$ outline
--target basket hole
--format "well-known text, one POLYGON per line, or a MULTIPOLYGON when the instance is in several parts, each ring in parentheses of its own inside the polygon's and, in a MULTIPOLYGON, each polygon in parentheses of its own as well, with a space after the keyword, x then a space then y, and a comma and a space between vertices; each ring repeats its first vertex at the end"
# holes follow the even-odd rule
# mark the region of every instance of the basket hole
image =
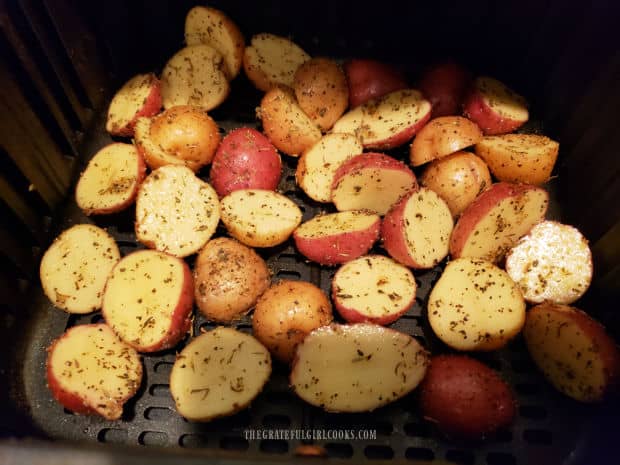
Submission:
POLYGON ((515 389, 519 394, 524 395, 534 395, 538 393, 540 389, 538 385, 529 383, 518 383, 515 385, 515 389))
POLYGON ((171 371, 173 364, 173 362, 161 361, 157 362, 154 366, 154 370, 156 373, 160 373, 169 375, 171 371))
POLYGON ((169 385, 165 384, 154 384, 149 388, 149 392, 151 396, 158 397, 169 397, 170 395, 170 390, 169 385))
POLYGON ((523 433, 523 437, 526 442, 533 444, 544 445, 548 445, 552 444, 552 433, 548 431, 544 430, 538 430, 532 429, 530 430, 525 430, 523 433))
POLYGON ((471 451, 461 450, 448 450, 446 454, 446 460, 451 461, 459 465, 473 465, 475 461, 475 456, 471 451))
POLYGON ((378 421, 372 423, 368 425, 367 429, 371 430, 374 429, 378 435, 390 435, 393 431, 393 427, 391 423, 390 422, 382 421, 378 421))
POLYGON ((532 362, 528 360, 513 360, 511 364, 514 371, 518 373, 530 373, 534 372, 536 368, 532 362))
POLYGON ((281 279, 301 280, 301 273, 297 271, 291 270, 282 270, 278 271, 276 276, 281 279))
POLYGON ((519 407, 519 413, 521 417, 532 419, 543 419, 547 417, 547 410, 543 407, 539 406, 527 405, 523 405, 519 407))
POLYGON ((380 445, 370 445, 365 448, 364 451, 365 456, 369 459, 392 459, 394 456, 394 452, 392 448, 388 446, 380 445))
POLYGON ((220 440, 220 448, 227 450, 240 450, 244 451, 248 449, 249 445, 248 441, 241 437, 225 437, 220 440))
POLYGON ((151 431, 146 431, 141 433, 138 439, 139 444, 149 446, 162 446, 166 445, 168 440, 168 436, 165 432, 151 431))
POLYGON ((405 434, 408 436, 420 437, 427 438, 432 436, 432 431, 430 425, 422 423, 407 423, 404 427, 405 434))
POLYGON ((289 175, 286 177, 286 181, 291 182, 297 181, 296 180, 296 179, 295 175, 289 175))
POLYGON ((267 427, 274 428, 286 428, 290 426, 291 422, 290 418, 288 416, 284 415, 271 414, 263 417, 262 424, 267 427))
POLYGON ((513 435, 511 431, 509 430, 500 430, 495 433, 494 438, 495 442, 511 442, 513 439, 513 435))
POLYGON ((128 438, 128 433, 126 430, 117 428, 105 428, 98 432, 97 438, 99 442, 108 443, 126 443, 128 438))
POLYGON ((172 412, 169 408, 157 407, 149 407, 144 411, 144 416, 147 420, 164 421, 168 419, 172 416, 172 412))
POLYGON ((208 442, 207 436, 198 434, 185 434, 181 436, 179 443, 181 447, 192 448, 196 448, 205 447, 208 442))
POLYGON ((273 440, 267 439, 269 440, 262 440, 260 444, 260 449, 262 452, 274 454, 283 454, 288 452, 288 445, 287 441, 283 440, 273 440))
POLYGON ((346 443, 328 443, 324 445, 329 457, 340 458, 349 458, 353 456, 353 449, 351 445, 346 443))
POLYGON ((486 458, 487 465, 516 465, 516 461, 513 455, 506 453, 495 452, 493 453, 489 453, 486 458))
POLYGON ((431 461, 435 459, 435 454, 431 449, 425 448, 419 448, 411 447, 406 449, 405 456, 406 458, 412 460, 422 460, 431 461))

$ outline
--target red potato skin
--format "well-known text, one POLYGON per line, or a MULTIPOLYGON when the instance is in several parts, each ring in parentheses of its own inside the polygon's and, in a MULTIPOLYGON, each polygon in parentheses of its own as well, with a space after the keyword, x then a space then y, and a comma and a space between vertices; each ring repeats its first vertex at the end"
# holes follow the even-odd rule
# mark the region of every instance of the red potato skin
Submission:
POLYGON ((415 174, 402 162, 382 153, 374 152, 369 152, 367 153, 359 154, 350 159, 339 167, 334 176, 332 187, 333 190, 345 175, 366 168, 377 168, 392 169, 409 172, 414 182, 413 189, 417 190, 418 186, 415 174))
POLYGON ((344 68, 349 88, 349 103, 351 108, 354 108, 373 98, 380 97, 394 91, 408 88, 407 83, 402 75, 394 68, 388 65, 374 60, 364 59, 353 59, 344 64, 344 68))
POLYGON ((419 267, 409 254, 405 234, 405 223, 404 212, 408 199, 418 190, 417 188, 408 195, 400 199, 385 216, 382 222, 381 229, 381 237, 383 242, 383 246, 391 257, 403 265, 414 268, 419 267))
POLYGON ((434 66, 428 69, 422 77, 419 84, 419 88, 427 99, 431 102, 432 108, 432 118, 443 116, 448 116, 460 114, 463 98, 469 87, 472 77, 471 73, 461 66, 452 62, 446 62, 434 66))
POLYGON ((132 120, 128 124, 128 125, 113 134, 118 136, 129 137, 133 136, 134 132, 134 127, 139 117, 150 117, 156 115, 162 107, 161 84, 160 80, 155 76, 153 74, 152 79, 153 79, 152 83, 151 90, 142 107, 134 116, 132 120))
POLYGON ((380 219, 378 219, 371 227, 366 230, 362 231, 349 232, 322 237, 312 238, 305 238, 298 235, 296 230, 293 234, 296 246, 300 253, 309 259, 320 264, 329 266, 345 263, 366 254, 379 237, 380 225, 380 219))
POLYGON ((243 189, 257 189, 276 190, 280 179, 282 168, 281 158, 273 144, 260 132, 252 128, 243 127, 233 130, 223 139, 218 148, 214 157, 210 173, 210 180, 211 184, 221 198, 236 190, 243 189))
POLYGON ((387 139, 372 143, 364 144, 364 148, 383 150, 391 149, 397 147, 406 143, 412 139, 416 135, 418 131, 422 129, 431 118, 431 110, 426 115, 413 125, 387 139))
POLYGON ((454 227, 450 240, 450 254, 452 258, 458 258, 469 235, 464 233, 472 230, 475 226, 496 204, 498 200, 519 195, 531 190, 544 190, 528 184, 521 184, 502 182, 494 184, 488 189, 478 196, 464 211, 454 227))
POLYGON ((473 85, 465 98, 463 104, 463 115, 477 124, 481 129, 485 135, 496 135, 510 133, 514 131, 523 125, 526 121, 520 121, 504 118, 493 110, 490 106, 485 103, 484 95, 473 85))
POLYGON ((507 383, 500 378, 494 371, 482 363, 469 357, 460 355, 440 355, 432 358, 430 366, 420 387, 420 404, 423 416, 428 420, 434 422, 447 435, 471 439, 478 439, 510 424, 516 414, 516 400, 507 383))

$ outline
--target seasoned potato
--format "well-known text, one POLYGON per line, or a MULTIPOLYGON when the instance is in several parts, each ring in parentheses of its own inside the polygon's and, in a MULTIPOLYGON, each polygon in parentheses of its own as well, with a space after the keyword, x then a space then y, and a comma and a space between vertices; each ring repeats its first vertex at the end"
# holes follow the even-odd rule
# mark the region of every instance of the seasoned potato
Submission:
POLYGON ((308 282, 300 281, 282 280, 269 288, 259 299, 253 314, 252 324, 254 336, 267 347, 274 357, 286 363, 292 362, 296 347, 310 331, 330 323, 333 319, 330 301, 324 293, 316 286, 308 282))
POLYGON ((252 249, 241 244, 235 240, 227 238, 217 238, 208 242, 200 252, 197 258, 194 271, 194 281, 195 301, 200 311, 210 320, 225 323, 229 323, 244 316, 256 302, 259 296, 268 288, 270 281, 270 273, 264 260, 252 249))
POLYGON ((132 136, 134 132, 134 127, 139 117, 149 117, 155 115, 160 109, 162 105, 161 88, 160 82, 154 74, 150 73, 148 74, 141 74, 133 77, 116 93, 110 104, 108 111, 106 125, 106 129, 110 134, 118 136, 132 136))
POLYGON ((355 108, 371 99, 378 98, 395 91, 407 88, 407 83, 403 75, 395 68, 387 64, 378 61, 366 59, 353 59, 345 63, 344 68, 349 88, 349 98, 351 108, 355 108))

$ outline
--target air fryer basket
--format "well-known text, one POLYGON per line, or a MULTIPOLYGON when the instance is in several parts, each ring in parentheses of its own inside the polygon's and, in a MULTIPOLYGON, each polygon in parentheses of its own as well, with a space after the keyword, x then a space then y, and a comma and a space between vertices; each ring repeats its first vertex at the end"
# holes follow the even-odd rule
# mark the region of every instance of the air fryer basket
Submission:
MULTIPOLYGON (((520 336, 501 351, 475 356, 497 371, 513 388, 520 406, 513 426, 479 442, 450 441, 420 417, 415 394, 368 414, 330 414, 302 402, 288 389, 287 368, 276 363, 270 382, 248 410, 207 424, 188 422, 175 412, 167 381, 176 353, 187 341, 167 352, 143 355, 145 376, 137 396, 128 403, 120 421, 71 414, 53 400, 45 384, 45 347, 69 326, 101 321, 100 313, 70 316, 52 307, 42 294, 35 273, 20 281, 25 290, 10 307, 19 310, 2 320, 3 335, 13 348, 2 372, 11 395, 1 434, 22 437, 18 442, 0 443, 0 461, 44 462, 47 453, 83 464, 84 457, 110 456, 118 464, 137 453, 118 448, 123 445, 167 447, 165 453, 134 458, 132 463, 162 463, 168 459, 178 464, 201 457, 225 462, 282 460, 296 464, 298 446, 308 443, 323 446, 329 457, 348 463, 415 460, 475 465, 612 463, 614 401, 601 406, 581 405, 555 392, 533 365, 520 336), (246 440, 245 429, 310 429, 377 430, 376 440, 246 440), (46 442, 29 442, 24 436, 67 441, 67 447, 82 451, 73 455, 46 442), (104 443, 105 448, 92 451, 87 443, 104 443)), ((373 56, 401 65, 411 76, 432 60, 453 55, 477 71, 499 76, 533 99, 533 119, 523 132, 543 132, 575 146, 561 154, 557 179, 550 184, 552 203, 549 216, 577 224, 588 236, 611 242, 605 232, 614 221, 596 220, 565 182, 575 182, 574 163, 582 163, 585 177, 598 173, 609 183, 611 175, 589 167, 579 145, 585 143, 570 130, 588 129, 606 115, 614 118, 610 105, 620 97, 617 81, 593 84, 616 86, 610 102, 593 105, 598 89, 575 110, 598 112, 589 122, 585 116, 569 117, 565 100, 559 97, 580 86, 581 73, 563 79, 561 59, 554 67, 544 65, 546 55, 535 49, 535 38, 546 38, 544 27, 553 24, 555 1, 541 6, 533 1, 499 11, 492 3, 476 2, 444 10, 433 5, 401 3, 376 15, 362 4, 299 7, 278 1, 252 6, 237 2, 212 2, 238 22, 247 37, 262 30, 292 36, 311 53, 338 57, 373 56), (525 25, 521 35, 501 41, 503 28, 536 13, 543 17, 535 25, 525 25), (458 43, 459 33, 468 31, 473 37, 458 43), (500 54, 520 52, 512 61, 500 54), (480 50, 468 49, 476 43, 480 50)), ((99 70, 85 57, 72 80, 107 68, 115 75, 106 95, 133 73, 148 69, 160 70, 166 58, 182 45, 183 15, 194 2, 186 1, 177 4, 133 2, 128 6, 119 0, 84 7, 65 0, 58 2, 62 14, 78 13, 94 31, 95 48, 105 58, 99 70)), ((34 250, 32 264, 35 269, 40 251, 57 232, 77 223, 92 222, 107 229, 118 242, 123 255, 142 247, 133 234, 133 209, 113 215, 87 218, 75 205, 70 189, 68 199, 46 220, 45 237, 34 250)), ((334 270, 306 262, 289 241, 281 246, 261 251, 276 279, 301 279, 315 283, 328 293, 334 270)), ((419 292, 414 306, 391 327, 409 333, 436 354, 449 351, 431 332, 425 316, 426 299, 441 270, 442 266, 415 274, 419 292)), ((261 96, 242 75, 234 81, 230 99, 211 114, 224 132, 239 126, 257 126, 254 110, 261 96)), ((107 99, 100 96, 100 105, 93 105, 92 122, 81 138, 73 141, 78 155, 73 163, 73 177, 97 150, 112 141, 104 128, 107 99)), ((299 204, 306 219, 331 208, 311 201, 294 183, 295 159, 283 156, 284 170, 279 189, 299 204)), ((606 290, 593 286, 582 306, 600 309, 615 301, 606 290)), ((618 336, 618 318, 603 311, 593 312, 618 336)), ((215 327, 195 311, 193 334, 215 327)), ((32 13, 32 2, 24 1, 6 10, 12 15, 32 13)), ((567 9, 571 21, 560 22, 568 34, 573 18, 577 22, 578 10, 567 9)), ((251 332, 251 318, 247 317, 235 326, 242 331, 251 332)), ((603 9, 595 11, 589 21, 604 21, 603 9)), ((546 46, 550 54, 558 45, 551 36, 546 46)), ((406 156, 401 147, 390 154, 402 159, 406 156)), ((609 204, 610 216, 619 210, 617 205, 609 204)), ((32 72, 28 67, 19 70, 24 78, 32 72)), ((612 233, 611 251, 620 240, 612 233)), ((602 200, 610 196, 606 190, 597 191, 602 200)), ((600 56, 614 51, 607 43, 600 56)), ((607 146, 598 142, 598 150, 604 154, 607 146)), ((588 23, 586 31, 595 32, 595 25, 588 23)), ((208 180, 208 169, 199 175, 208 180)))

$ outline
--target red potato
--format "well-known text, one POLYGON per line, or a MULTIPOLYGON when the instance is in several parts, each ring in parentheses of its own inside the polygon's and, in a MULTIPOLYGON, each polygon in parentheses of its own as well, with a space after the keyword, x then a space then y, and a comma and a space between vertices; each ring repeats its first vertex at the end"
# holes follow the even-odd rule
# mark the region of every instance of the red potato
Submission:
POLYGON ((266 137, 255 129, 246 127, 233 130, 223 139, 214 156, 210 173, 210 183, 221 198, 234 191, 240 189, 259 189, 276 190, 280 179, 282 168, 281 158, 276 149, 266 137))
POLYGON ((577 308, 545 302, 529 310, 523 334, 529 352, 536 364, 548 380, 557 390, 574 399, 583 402, 594 402, 601 401, 617 388, 620 381, 620 352, 616 344, 602 325, 577 308))
POLYGON ((154 74, 150 73, 148 74, 141 74, 133 77, 116 93, 111 102, 108 111, 106 125, 106 129, 111 135, 130 137, 134 134, 134 127, 139 117, 149 117, 158 113, 162 105, 161 87, 160 82, 154 74))
POLYGON ((409 310, 415 301, 417 287, 414 277, 409 269, 386 257, 379 255, 369 255, 352 260, 339 268, 332 281, 332 299, 338 312, 349 323, 370 322, 382 325, 387 325, 393 322, 409 310))
POLYGON ((334 265, 347 262, 367 253, 378 238, 381 220, 378 215, 365 211, 355 210, 317 216, 299 226, 293 234, 296 246, 300 253, 311 260, 324 265, 334 265))
POLYGON ((516 130, 529 120, 529 114, 525 99, 497 80, 489 77, 477 77, 463 102, 463 114, 474 122, 481 128, 485 135, 505 134, 516 130))
POLYGON ((507 273, 491 263, 483 260, 468 258, 459 258, 449 262, 430 293, 427 306, 428 319, 432 329, 439 339, 451 347, 458 350, 490 351, 503 347, 520 332, 525 322, 526 305, 518 286, 510 278, 507 273))
POLYGON ((397 200, 409 191, 417 189, 417 182, 414 174, 404 163, 382 153, 363 153, 350 159, 339 167, 334 176, 331 193, 331 200, 339 211, 352 210, 368 210, 383 216, 397 200))
POLYGON ((106 322, 122 340, 140 352, 155 352, 174 347, 190 330, 192 320, 191 315, 194 295, 192 274, 188 266, 183 260, 161 252, 150 250, 142 250, 125 256, 113 270, 107 282, 103 300, 102 313, 106 322))
POLYGON ((49 346, 46 367, 47 384, 54 398, 66 408, 77 414, 97 414, 108 420, 117 420, 121 418, 124 403, 136 394, 141 384, 143 371, 140 357, 134 349, 120 340, 106 324, 90 324, 71 327, 49 346))
POLYGON ((434 191, 446 202, 454 218, 458 217, 477 197, 481 193, 490 187, 492 183, 488 167, 483 160, 472 153, 463 150, 431 162, 420 177, 420 183, 434 191))
POLYGON ((353 59, 345 63, 344 68, 349 88, 349 101, 351 108, 355 108, 371 99, 381 97, 391 92, 408 88, 407 83, 402 74, 397 70, 391 66, 374 60, 364 59, 353 59))
POLYGON ((576 228, 552 221, 544 221, 538 224, 511 249, 506 258, 506 270, 512 279, 519 285, 526 300, 532 303, 539 303, 546 301, 563 304, 569 304, 580 298, 586 291, 591 283, 593 270, 592 255, 587 241, 576 228))
POLYGON ((514 246, 519 239, 530 231, 533 226, 544 219, 548 205, 548 193, 542 188, 524 184, 496 183, 478 197, 462 214, 455 226, 450 241, 450 253, 453 258, 464 257, 475 257, 494 262, 501 260, 509 249, 514 246))
POLYGON ((432 118, 444 116, 458 115, 461 111, 461 104, 472 79, 471 74, 461 66, 452 62, 446 62, 434 66, 425 71, 420 80, 419 88, 432 105, 432 118))
POLYGON ((420 408, 424 418, 434 423, 447 435, 470 439, 479 439, 511 424, 516 414, 516 400, 508 384, 494 371, 482 363, 469 357, 460 355, 440 355, 432 358, 429 369, 420 387, 420 408))
POLYGON ((140 185, 146 175, 146 166, 143 158, 135 147, 129 144, 114 143, 105 147, 95 154, 80 177, 76 189, 75 196, 77 205, 86 215, 97 214, 108 214, 120 211, 128 207, 134 202, 140 185))
POLYGON ((361 141, 364 147, 370 149, 390 149, 406 143, 430 120, 431 106, 418 90, 406 89, 392 92, 381 97, 370 100, 345 114, 333 125, 333 131, 338 132, 355 134, 361 141))
POLYGON ((432 268, 447 256, 449 248, 449 241, 453 226, 452 216, 446 203, 433 190, 421 188, 403 197, 388 213, 383 220, 381 234, 384 247, 392 258, 405 265, 415 268, 432 268))

